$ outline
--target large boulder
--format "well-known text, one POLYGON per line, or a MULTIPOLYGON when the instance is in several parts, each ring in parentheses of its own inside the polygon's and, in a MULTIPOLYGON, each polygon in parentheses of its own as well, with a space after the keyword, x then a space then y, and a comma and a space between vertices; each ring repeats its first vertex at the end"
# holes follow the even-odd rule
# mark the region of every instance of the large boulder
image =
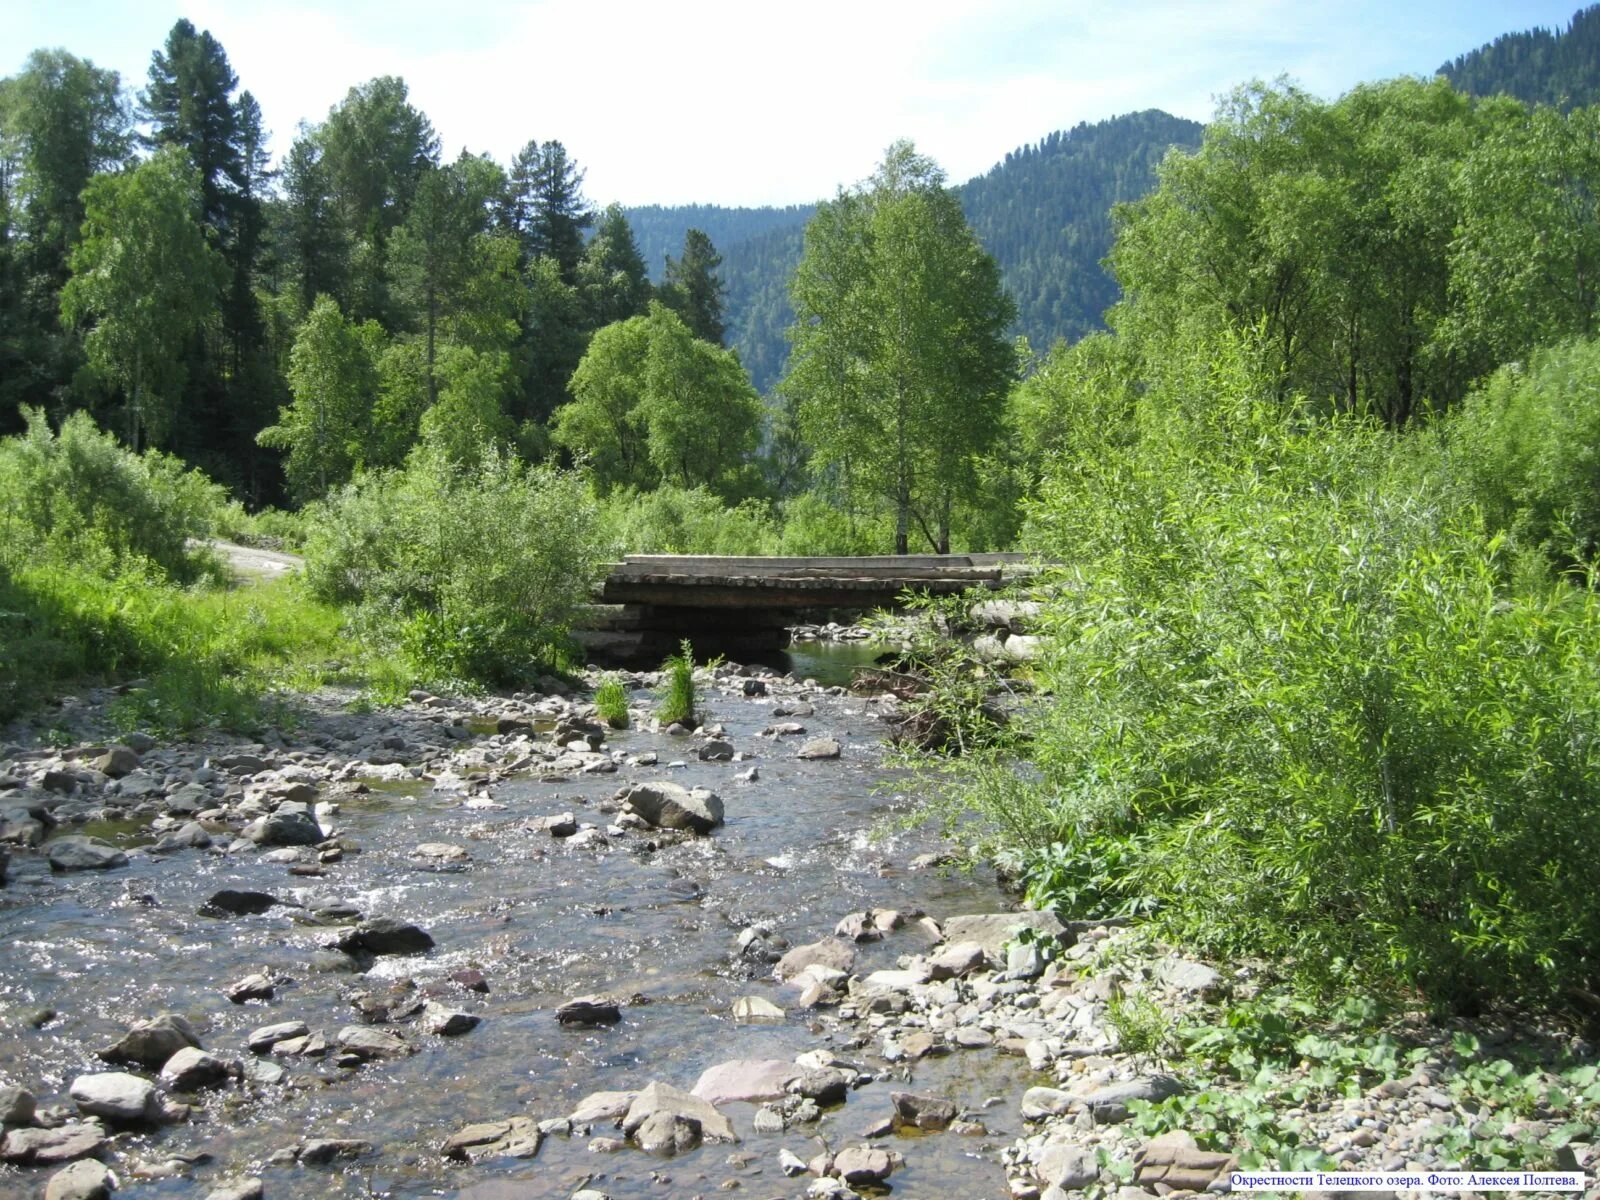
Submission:
POLYGON ((1020 911, 1012 913, 971 914, 949 918, 942 926, 945 941, 952 946, 961 943, 975 943, 983 949, 986 959, 997 968, 1003 968, 1006 961, 1006 944, 1015 939, 1022 930, 1030 929, 1040 936, 1055 938, 1066 944, 1071 935, 1064 924, 1051 912, 1020 911))
POLYGON ((66 836, 51 841, 46 848, 48 860, 53 871, 64 872, 113 869, 128 865, 128 856, 122 850, 100 839, 81 836, 66 836))
POLYGON ((623 1119, 622 1126, 625 1133, 632 1136, 650 1119, 665 1117, 699 1123, 701 1140, 709 1142, 739 1142, 738 1137, 730 1121, 707 1100, 659 1082, 653 1082, 634 1098, 623 1119))
POLYGON ((45 1200, 108 1200, 117 1186, 115 1178, 105 1165, 91 1159, 84 1159, 73 1163, 51 1177, 47 1184, 44 1195, 45 1200))
POLYGON ((73 1121, 54 1128, 23 1128, 8 1130, 0 1141, 0 1159, 12 1162, 29 1163, 40 1166, 60 1164, 101 1153, 107 1143, 106 1130, 97 1122, 79 1122, 73 1121))
POLYGON ((160 1072, 161 1080, 175 1091, 190 1092, 227 1083, 232 1073, 228 1063, 198 1048, 191 1046, 179 1050, 164 1064, 160 1072))
POLYGON ((201 1048, 200 1040, 192 1025, 184 1017, 171 1013, 166 1013, 149 1020, 137 1023, 116 1043, 98 1052, 98 1056, 106 1062, 139 1065, 159 1069, 179 1051, 186 1048, 201 1048))
POLYGON ((260 846, 286 846, 313 845, 323 841, 326 835, 310 813, 286 807, 249 823, 242 831, 243 836, 260 846))
POLYGON ((141 764, 140 756, 127 746, 118 744, 110 746, 104 754, 94 761, 93 767, 112 779, 120 779, 137 770, 141 764))
POLYGON ((781 980, 790 980, 804 973, 809 967, 816 965, 832 970, 847 972, 854 966, 856 951, 853 945, 837 938, 828 938, 820 941, 793 948, 783 955, 774 967, 774 975, 781 980))
POLYGON ((787 1093, 788 1085, 803 1074, 803 1069, 790 1061, 781 1060, 740 1059, 722 1063, 704 1070, 692 1090, 692 1094, 714 1104, 734 1102, 757 1102, 783 1098, 787 1093))
POLYGON ((69 1089, 70 1096, 84 1114, 123 1123, 142 1123, 160 1120, 162 1113, 159 1094, 154 1084, 144 1078, 123 1072, 106 1072, 81 1076, 73 1080, 69 1089))
POLYGON ((0 1086, 0 1125, 19 1126, 31 1124, 34 1118, 37 1107, 36 1099, 30 1091, 18 1085, 0 1086))
POLYGON ((505 1120, 469 1125, 448 1138, 440 1149, 444 1157, 458 1161, 472 1162, 501 1157, 530 1158, 538 1153, 543 1136, 533 1119, 523 1116, 513 1116, 505 1120))
POLYGON ((668 782, 646 782, 627 789, 623 797, 624 807, 654 827, 688 830, 698 834, 706 834, 724 822, 724 804, 716 794, 706 789, 688 789, 668 782))
POLYGON ((433 948, 435 944, 431 936, 418 926, 392 918, 376 918, 360 924, 339 940, 338 947, 348 953, 363 952, 374 955, 405 955, 423 953, 433 948))

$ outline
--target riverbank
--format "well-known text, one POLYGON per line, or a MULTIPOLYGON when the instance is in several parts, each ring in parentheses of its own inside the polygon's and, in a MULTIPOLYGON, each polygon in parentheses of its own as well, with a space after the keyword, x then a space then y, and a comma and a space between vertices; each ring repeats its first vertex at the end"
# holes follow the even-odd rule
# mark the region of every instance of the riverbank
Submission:
MULTIPOLYGON (((1470 1163, 1500 1136, 1547 1142, 1600 1096, 1560 1081, 1591 1049, 1553 1036, 1523 1041, 1518 1093, 1488 1081, 1513 1054, 1504 1029, 1473 1033, 1493 1052, 1462 1053, 1467 1028, 1388 1018, 1406 1045, 1357 1064, 1340 1049, 1374 1044, 1374 1027, 1329 1038, 1326 1014, 1283 1013, 1274 1043, 1262 966, 1213 968, 1124 928, 1013 914, 992 876, 941 871, 949 848, 928 831, 874 835, 916 805, 878 750, 894 701, 726 665, 699 678, 708 726, 683 737, 650 727, 656 676, 628 676, 632 730, 602 729, 581 691, 458 700, 416 692, 396 710, 366 711, 337 691, 288 697, 284 724, 251 740, 108 742, 110 691, 86 694, 22 740, 0 738, 0 835, 12 844, 9 885, 0 892, 0 1075, 8 1090, 0 1195, 35 1196, 72 1160, 104 1163, 128 1195, 217 1197, 327 1195, 511 1197, 872 1194, 985 1197, 1112 1193, 1131 1200, 1214 1186, 1242 1147, 1274 1138, 1350 1167, 1470 1163), (1221 1048, 1272 1062, 1286 1036, 1291 1058, 1271 1079, 1230 1080, 1207 1065, 1192 1030, 1223 1026, 1242 1013, 1221 1048), (1011 944, 1019 919, 1041 928, 1030 945, 1011 944)), ((73 1168, 86 1187, 101 1181, 93 1165, 73 1168)))

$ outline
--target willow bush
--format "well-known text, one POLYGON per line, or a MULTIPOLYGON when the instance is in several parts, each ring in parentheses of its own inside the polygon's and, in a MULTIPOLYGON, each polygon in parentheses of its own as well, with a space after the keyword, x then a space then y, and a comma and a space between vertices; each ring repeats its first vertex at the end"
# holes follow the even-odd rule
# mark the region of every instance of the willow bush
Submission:
POLYGON ((476 462, 459 463, 426 445, 413 452, 404 469, 366 473, 309 512, 306 579, 319 599, 351 606, 353 628, 372 645, 392 649, 408 661, 419 680, 440 684, 512 684, 541 668, 561 664, 568 655, 568 632, 595 576, 602 551, 597 512, 584 479, 576 473, 526 464, 489 446, 476 462))
POLYGON ((1557 1006, 1600 993, 1600 608, 1592 591, 1515 567, 1506 538, 1488 534, 1475 507, 1450 503, 1432 438, 1401 438, 1360 420, 1316 420, 1276 397, 1241 340, 1200 348, 1156 371, 1137 408, 1135 438, 1090 423, 1053 461, 1029 522, 1033 547, 1063 562, 1046 610, 1050 650, 1036 675, 1044 699, 1016 723, 1031 769, 1005 772, 995 760, 975 762, 964 797, 1001 831, 997 843, 1022 861, 1040 899, 1086 910, 1152 908, 1169 933, 1215 953, 1274 953, 1322 975, 1420 989, 1441 1004, 1469 1008, 1492 996, 1557 1006))

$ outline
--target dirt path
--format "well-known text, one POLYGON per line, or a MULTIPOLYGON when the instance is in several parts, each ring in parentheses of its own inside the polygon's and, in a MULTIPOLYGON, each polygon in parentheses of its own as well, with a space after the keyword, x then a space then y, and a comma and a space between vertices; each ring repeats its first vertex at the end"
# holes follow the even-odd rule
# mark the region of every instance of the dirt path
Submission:
POLYGON ((304 561, 301 556, 247 546, 214 538, 209 544, 224 558, 235 577, 242 583, 251 583, 277 577, 287 572, 301 569, 304 561))

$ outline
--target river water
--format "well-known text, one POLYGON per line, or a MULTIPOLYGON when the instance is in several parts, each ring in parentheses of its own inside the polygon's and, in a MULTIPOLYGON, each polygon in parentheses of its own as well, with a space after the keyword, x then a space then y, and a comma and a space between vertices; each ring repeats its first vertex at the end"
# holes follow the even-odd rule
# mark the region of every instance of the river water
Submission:
MULTIPOLYGON (((740 928, 760 922, 796 945, 826 937, 843 914, 873 906, 941 917, 1007 907, 992 877, 907 870, 910 858, 937 845, 933 831, 896 829, 914 800, 881 762, 881 725, 861 698, 809 693, 808 731, 842 741, 842 760, 806 763, 794 757, 800 739, 758 737, 772 718, 773 699, 744 699, 729 688, 707 697, 709 716, 761 771, 755 783, 735 780, 751 763, 699 763, 685 741, 641 730, 616 733, 609 744, 631 755, 655 750, 662 765, 549 783, 520 777, 494 785, 489 809, 420 781, 381 786, 366 797, 341 799, 338 827, 362 848, 315 879, 298 878, 251 852, 226 857, 189 851, 162 861, 136 852, 126 869, 52 877, 35 858, 13 863, 13 884, 0 892, 0 1081, 28 1085, 44 1103, 62 1103, 71 1078, 103 1067, 93 1056, 134 1021, 171 1010, 191 1018, 210 1052, 244 1059, 250 1029, 296 1019, 331 1037, 357 1020, 350 996, 409 978, 484 1020, 474 1031, 449 1040, 386 1025, 420 1047, 412 1057, 350 1069, 293 1059, 287 1085, 213 1091, 191 1123, 120 1140, 120 1165, 202 1153, 211 1159, 174 1178, 124 1181, 128 1196, 202 1197, 225 1176, 261 1174, 268 1196, 565 1197, 586 1182, 617 1199, 703 1195, 802 1196, 809 1178, 785 1179, 776 1167, 780 1146, 807 1158, 847 1143, 890 1108, 890 1088, 940 1091, 981 1115, 994 1134, 986 1139, 944 1134, 890 1139, 908 1161, 891 1179, 895 1196, 976 1198, 1006 1194, 997 1151, 1020 1126, 1014 1104, 1029 1081, 1024 1063, 986 1050, 890 1068, 824 1013, 794 1010, 796 994, 735 953, 740 928), (509 1116, 560 1117, 593 1090, 641 1088, 654 1079, 689 1089, 703 1069, 732 1058, 787 1058, 822 1046, 885 1074, 814 1125, 755 1135, 750 1104, 727 1106, 744 1142, 658 1160, 633 1149, 594 1154, 585 1138, 549 1138, 536 1158, 462 1166, 443 1161, 437 1147, 460 1126, 509 1116), (565 811, 604 827, 597 805, 624 784, 653 777, 714 788, 726 801, 726 826, 690 843, 649 852, 636 832, 600 848, 575 848, 537 828, 538 820, 565 811), (437 941, 429 955, 381 959, 366 977, 324 968, 339 957, 318 953, 339 931, 308 921, 306 911, 332 901, 421 924, 437 941), (321 1168, 267 1163, 270 1153, 306 1137, 362 1138, 376 1150, 356 1163, 321 1168), (563 1029, 552 1012, 564 999, 596 991, 633 998, 619 1027, 563 1029), (303 906, 221 921, 197 914, 206 897, 223 887, 265 891, 303 906), (289 979, 270 1003, 229 1004, 220 988, 262 969, 289 979), (761 995, 790 1010, 783 1024, 735 1025, 728 1015, 735 998, 761 995), (455 842, 471 855, 463 866, 428 866, 412 853, 423 842, 455 842), (480 997, 447 982, 463 966, 481 970, 491 990, 480 997), (28 1016, 44 1008, 59 1014, 38 1030, 28 1016)), ((908 929, 862 949, 858 973, 928 947, 926 935, 908 929)), ((37 1196, 46 1174, 0 1166, 0 1196, 37 1196)), ((829 660, 802 652, 797 675, 827 673, 829 660)), ((147 840, 136 827, 100 829, 133 846, 147 840)))

